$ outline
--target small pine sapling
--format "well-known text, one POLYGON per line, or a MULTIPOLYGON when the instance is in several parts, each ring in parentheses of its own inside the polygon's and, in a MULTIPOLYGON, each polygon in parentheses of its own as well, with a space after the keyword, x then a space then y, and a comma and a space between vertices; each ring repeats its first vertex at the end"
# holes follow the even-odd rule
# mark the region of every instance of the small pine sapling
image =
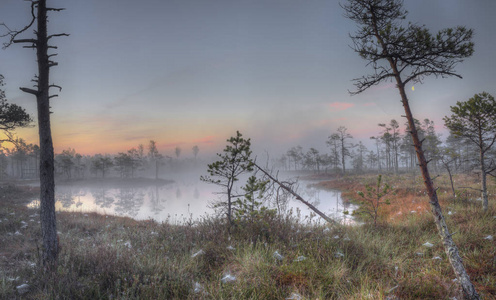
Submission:
POLYGON ((382 199, 386 196, 392 192, 393 188, 387 183, 381 186, 382 182, 382 175, 378 175, 377 182, 376 186, 374 187, 367 184, 366 186, 366 193, 359 191, 357 193, 362 199, 360 208, 357 211, 358 214, 364 214, 370 216, 374 222, 374 226, 377 226, 377 222, 379 211, 380 206, 384 204, 389 205, 390 203, 389 199, 382 199))

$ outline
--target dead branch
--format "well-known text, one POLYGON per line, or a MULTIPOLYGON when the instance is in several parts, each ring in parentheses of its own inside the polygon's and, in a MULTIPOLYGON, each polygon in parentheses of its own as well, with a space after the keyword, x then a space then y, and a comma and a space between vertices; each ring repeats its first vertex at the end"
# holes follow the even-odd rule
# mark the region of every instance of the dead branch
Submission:
POLYGON ((53 84, 48 87, 50 88, 54 87, 59 89, 60 92, 62 89, 62 87, 58 85, 53 84))
POLYGON ((20 90, 27 93, 35 95, 39 94, 38 93, 38 91, 37 90, 29 89, 31 88, 20 87, 20 90))
POLYGON ((22 29, 20 30, 13 30, 8 27, 5 23, 0 23, 0 26, 2 26, 7 29, 7 33, 2 35, 0 35, 0 37, 5 37, 10 36, 10 40, 7 42, 3 44, 3 49, 4 49, 8 47, 13 43, 14 43, 15 38, 20 34, 24 32, 28 29, 33 25, 36 18, 34 11, 37 1, 33 1, 31 4, 31 14, 32 18, 29 24, 22 29))
POLYGON ((48 36, 47 39, 48 40, 52 38, 53 37, 69 36, 71 35, 65 33, 61 33, 59 34, 53 34, 48 36))

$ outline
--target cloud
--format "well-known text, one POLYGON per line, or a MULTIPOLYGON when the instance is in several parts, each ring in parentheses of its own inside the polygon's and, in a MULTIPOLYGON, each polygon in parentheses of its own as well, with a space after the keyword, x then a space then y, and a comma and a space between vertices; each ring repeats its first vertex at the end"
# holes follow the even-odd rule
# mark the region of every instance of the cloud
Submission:
POLYGON ((329 103, 329 108, 330 107, 332 111, 342 111, 350 108, 355 106, 356 105, 352 103, 338 102, 334 102, 330 104, 329 103))
POLYGON ((373 102, 369 102, 362 104, 362 106, 366 107, 370 107, 378 105, 377 104, 373 102))

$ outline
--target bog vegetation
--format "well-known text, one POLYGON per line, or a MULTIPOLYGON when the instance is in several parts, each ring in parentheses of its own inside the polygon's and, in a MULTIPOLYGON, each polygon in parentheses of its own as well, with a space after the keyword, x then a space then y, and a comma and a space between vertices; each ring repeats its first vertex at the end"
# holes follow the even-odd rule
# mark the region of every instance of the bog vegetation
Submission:
POLYGON ((30 125, 31 119, 22 108, 7 103, 4 93, 0 91, 0 114, 5 122, 0 125, 13 147, 0 149, 0 298, 56 299, 462 299, 496 298, 496 208, 494 204, 496 167, 496 102, 490 93, 481 92, 451 108, 452 115, 443 118, 451 134, 444 140, 436 133, 434 121, 415 119, 410 109, 405 87, 408 82, 420 82, 430 75, 462 77, 453 68, 473 53, 472 30, 461 27, 445 29, 433 35, 426 27, 403 22, 407 15, 400 0, 349 0, 343 7, 346 16, 357 24, 359 30, 352 36, 353 48, 373 69, 373 73, 354 80, 357 94, 385 80, 395 80, 408 121, 403 125, 393 118, 377 125, 377 134, 369 138, 376 144, 369 150, 364 141, 356 141, 343 125, 321 140, 329 146, 326 151, 296 146, 277 158, 261 163, 252 153, 250 140, 238 132, 228 140, 225 149, 203 171, 202 180, 217 186, 222 197, 214 206, 220 214, 174 226, 168 222, 142 221, 92 213, 58 212, 55 219, 54 181, 84 181, 90 178, 161 178, 179 170, 195 169, 202 165, 201 150, 197 145, 188 152, 176 146, 172 155, 159 153, 157 143, 153 140, 116 154, 83 155, 70 148, 54 156, 49 123, 49 88, 62 88, 48 83, 48 69, 56 65, 47 53, 49 39, 68 35, 64 33, 46 35, 47 12, 59 12, 63 9, 47 8, 45 0, 31 1, 32 22, 20 31, 7 30, 7 47, 13 43, 26 43, 37 50, 40 74, 35 77, 37 89, 20 88, 38 98, 41 146, 31 144, 11 133, 12 128, 30 125), (348 226, 331 219, 296 193, 294 182, 278 179, 278 170, 305 174, 316 181, 318 188, 340 189, 347 200, 360 206, 352 213, 361 225, 348 226), (302 219, 299 211, 280 209, 292 197, 303 202, 317 214, 302 219), (36 19, 37 23, 36 39, 16 39, 33 25, 36 19), (26 206, 37 195, 41 196, 41 232, 39 212, 26 206), (18 185, 23 179, 40 179, 40 188, 18 185))

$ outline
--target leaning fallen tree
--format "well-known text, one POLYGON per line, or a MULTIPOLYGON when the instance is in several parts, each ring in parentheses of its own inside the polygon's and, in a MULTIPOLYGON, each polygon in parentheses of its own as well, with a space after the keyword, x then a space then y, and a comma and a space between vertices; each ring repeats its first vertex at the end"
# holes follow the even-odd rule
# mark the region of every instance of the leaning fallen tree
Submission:
POLYGON ((275 177, 273 176, 267 171, 255 163, 254 162, 254 166, 263 173, 273 182, 280 186, 283 189, 295 197, 295 199, 303 203, 304 204, 318 215, 324 219, 326 221, 332 224, 337 224, 337 222, 327 216, 322 212, 310 203, 304 199, 298 194, 290 187, 286 185, 275 177))

